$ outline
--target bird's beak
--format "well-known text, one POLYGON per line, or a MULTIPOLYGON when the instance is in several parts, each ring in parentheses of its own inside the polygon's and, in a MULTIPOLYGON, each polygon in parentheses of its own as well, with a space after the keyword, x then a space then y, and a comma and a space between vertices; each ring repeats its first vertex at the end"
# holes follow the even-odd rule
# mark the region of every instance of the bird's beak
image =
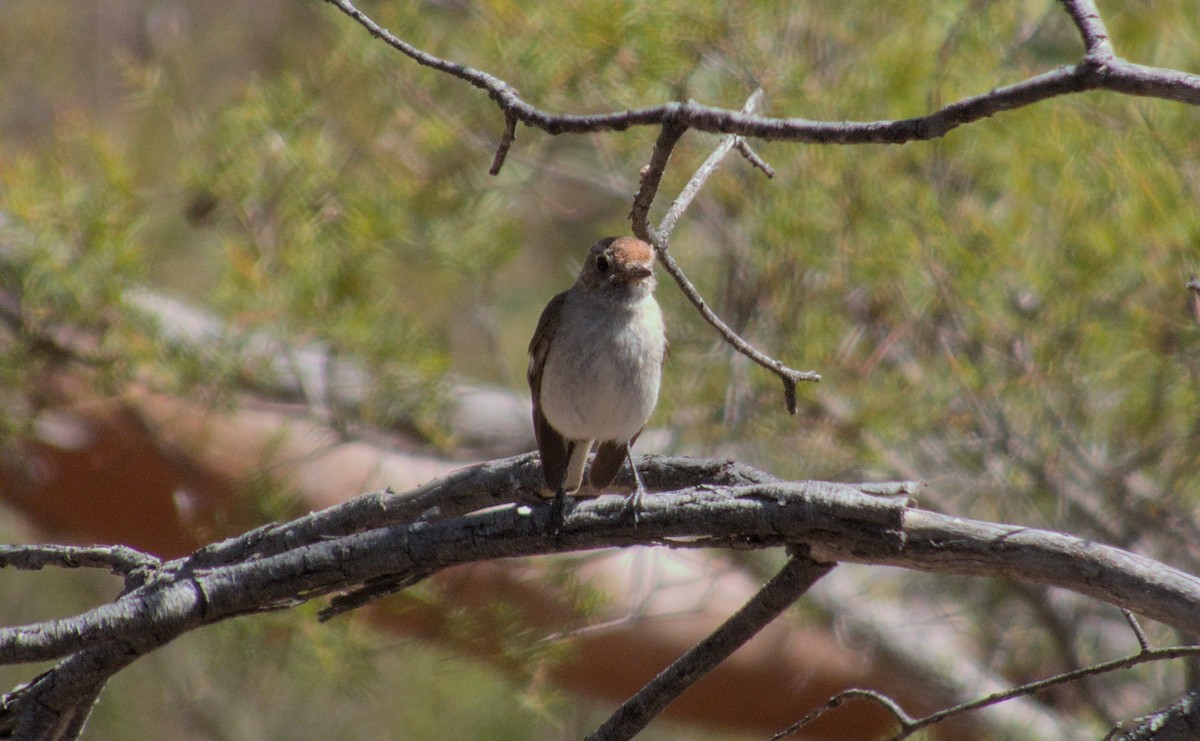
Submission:
POLYGON ((627 280, 638 280, 650 277, 653 273, 653 263, 632 263, 624 266, 622 273, 627 280))

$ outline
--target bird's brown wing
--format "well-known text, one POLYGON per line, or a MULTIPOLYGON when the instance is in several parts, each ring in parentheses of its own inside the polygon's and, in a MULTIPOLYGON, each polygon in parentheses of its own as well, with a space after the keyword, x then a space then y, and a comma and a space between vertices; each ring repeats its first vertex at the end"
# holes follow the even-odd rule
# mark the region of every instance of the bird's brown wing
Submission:
POLYGON ((542 312, 528 349, 529 361, 527 377, 531 392, 534 430, 546 484, 551 493, 556 492, 563 482, 569 457, 567 441, 547 420, 541 410, 540 395, 542 374, 551 342, 561 320, 563 306, 568 292, 564 291, 553 297, 542 312))

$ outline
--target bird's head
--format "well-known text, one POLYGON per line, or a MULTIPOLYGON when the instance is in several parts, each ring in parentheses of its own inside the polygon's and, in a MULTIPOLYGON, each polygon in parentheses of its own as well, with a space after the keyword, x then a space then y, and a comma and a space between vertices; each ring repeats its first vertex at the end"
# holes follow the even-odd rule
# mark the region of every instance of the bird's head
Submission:
POLYGON ((628 236, 602 238, 590 247, 579 278, 580 284, 590 289, 641 295, 652 291, 655 285, 653 270, 655 256, 653 248, 642 240, 628 236))

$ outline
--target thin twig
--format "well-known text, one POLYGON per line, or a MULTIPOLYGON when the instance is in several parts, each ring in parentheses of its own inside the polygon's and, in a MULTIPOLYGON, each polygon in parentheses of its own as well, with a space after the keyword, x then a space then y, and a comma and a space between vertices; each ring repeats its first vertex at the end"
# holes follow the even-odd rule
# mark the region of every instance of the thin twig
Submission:
POLYGON ((901 727, 909 726, 916 721, 904 711, 895 700, 879 692, 873 690, 857 688, 852 688, 838 693, 821 706, 813 710, 796 723, 770 737, 769 741, 779 741, 797 732, 813 722, 828 711, 840 707, 850 700, 859 699, 866 699, 874 701, 886 709, 896 720, 901 727))
POLYGON ((516 90, 502 80, 482 71, 444 59, 428 53, 404 41, 379 25, 347 0, 326 0, 367 29, 372 36, 380 39, 420 64, 466 81, 476 87, 486 90, 490 95, 503 109, 507 110, 520 100, 516 90))
MULTIPOLYGON (((661 251, 665 251, 667 242, 683 212, 688 208, 710 176, 715 172, 729 152, 736 144, 739 137, 731 135, 723 137, 714 150, 696 171, 669 207, 657 229, 651 229, 647 224, 647 230, 661 251)), ((760 87, 749 96, 742 109, 741 113, 754 114, 764 99, 764 92, 760 87)))
POLYGON ((1136 637, 1140 648, 1143 652, 1151 650, 1151 645, 1145 632, 1134 614, 1129 609, 1121 608, 1121 612, 1130 626, 1136 637))
POLYGON ((639 181, 639 189, 634 198, 629 216, 632 224, 632 230, 635 236, 648 242, 653 242, 655 236, 649 222, 649 212, 674 147, 686 131, 686 127, 677 125, 671 122, 664 122, 654 146, 649 163, 641 171, 639 181))
POLYGON ((780 361, 763 353, 736 334, 708 305, 669 253, 659 249, 659 259, 667 273, 671 275, 687 298, 693 303, 704 319, 720 333, 725 340, 737 350, 761 366, 776 374, 784 384, 785 406, 789 414, 795 414, 797 410, 797 395, 796 388, 799 382, 817 382, 821 378, 818 372, 810 371, 798 371, 787 366, 780 361))
MULTIPOLYGON (((739 335, 714 312, 668 251, 669 238, 678 220, 697 195, 708 178, 714 173, 731 150, 736 147, 740 137, 729 134, 723 139, 700 167, 696 171, 669 208, 658 228, 653 230, 646 227, 661 264, 705 320, 735 349, 779 377, 783 383, 785 392, 785 405, 790 415, 796 413, 796 387, 799 381, 817 382, 821 376, 816 372, 795 370, 754 347, 739 335)), ((747 113, 755 111, 763 96, 761 89, 750 96, 742 111, 747 113)), ((639 227, 635 221, 635 234, 639 227)))
POLYGON ((1189 656, 1200 656, 1200 646, 1173 646, 1168 649, 1141 651, 1133 655, 1059 674, 993 694, 933 713, 904 726, 900 732, 893 737, 894 741, 905 739, 920 730, 945 719, 1024 695, 1032 694, 1058 685, 1079 680, 1086 676, 1096 676, 1154 661, 1162 661, 1189 656))
POLYGON ((1112 672, 1145 663, 1200 655, 1200 646, 1178 646, 1156 650, 1147 650, 1119 659, 1090 666, 1032 682, 914 719, 893 699, 874 690, 852 689, 839 693, 796 723, 771 737, 770 741, 778 741, 804 728, 826 712, 839 706, 849 699, 861 698, 875 701, 891 713, 900 727, 900 731, 891 737, 888 741, 900 741, 923 729, 936 724, 951 717, 1009 700, 1021 696, 1026 696, 1054 686, 1072 682, 1083 678, 1112 672))
POLYGON ((1030 695, 1051 687, 1076 681, 1085 677, 1096 676, 1146 663, 1200 655, 1200 646, 1177 646, 1156 650, 1144 651, 1122 658, 1063 673, 958 705, 923 717, 902 726, 901 732, 892 737, 891 741, 899 741, 910 736, 920 730, 933 725, 953 716, 969 712, 1017 697, 1030 695))
POLYGON ((772 179, 775 174, 774 168, 761 158, 753 149, 745 138, 739 137, 736 141, 735 147, 747 160, 750 164, 760 170, 768 179, 772 179))
POLYGON ((503 133, 494 156, 493 162, 489 170, 489 174, 494 176, 499 174, 512 143, 515 139, 515 135, 518 119, 514 112, 506 109, 504 112, 505 124, 503 133))
POLYGON ((747 603, 715 631, 663 671, 628 700, 588 737, 588 741, 615 741, 633 737, 685 690, 723 661, 779 615, 818 580, 832 569, 835 564, 819 563, 797 554, 747 603))
POLYGON ((1115 54, 1104 22, 1093 0, 1061 0, 1068 14, 1079 30, 1087 51, 1087 57, 1095 61, 1100 61, 1113 58, 1115 54))

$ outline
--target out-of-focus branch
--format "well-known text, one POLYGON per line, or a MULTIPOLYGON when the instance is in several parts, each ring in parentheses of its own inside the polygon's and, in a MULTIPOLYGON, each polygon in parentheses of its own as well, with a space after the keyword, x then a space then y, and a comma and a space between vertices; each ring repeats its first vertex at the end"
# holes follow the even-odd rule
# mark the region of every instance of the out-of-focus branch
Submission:
POLYGON ((1128 668, 1146 663, 1200 655, 1200 646, 1175 646, 1167 648, 1140 651, 1136 654, 1110 661, 1095 664, 995 693, 919 718, 914 718, 902 709, 895 701, 880 693, 867 690, 855 689, 840 693, 796 724, 772 737, 772 741, 784 738, 802 729, 826 711, 836 708, 853 699, 865 699, 879 703, 892 713, 901 729, 888 741, 899 741, 953 716, 981 709, 1016 697, 1025 696, 1059 685, 1128 668))
POLYGON ((819 564, 800 555, 793 555, 776 576, 756 595, 715 631, 662 672, 618 708, 607 721, 588 737, 589 741, 616 741, 632 738, 684 691, 752 638, 833 568, 834 564, 819 564))

